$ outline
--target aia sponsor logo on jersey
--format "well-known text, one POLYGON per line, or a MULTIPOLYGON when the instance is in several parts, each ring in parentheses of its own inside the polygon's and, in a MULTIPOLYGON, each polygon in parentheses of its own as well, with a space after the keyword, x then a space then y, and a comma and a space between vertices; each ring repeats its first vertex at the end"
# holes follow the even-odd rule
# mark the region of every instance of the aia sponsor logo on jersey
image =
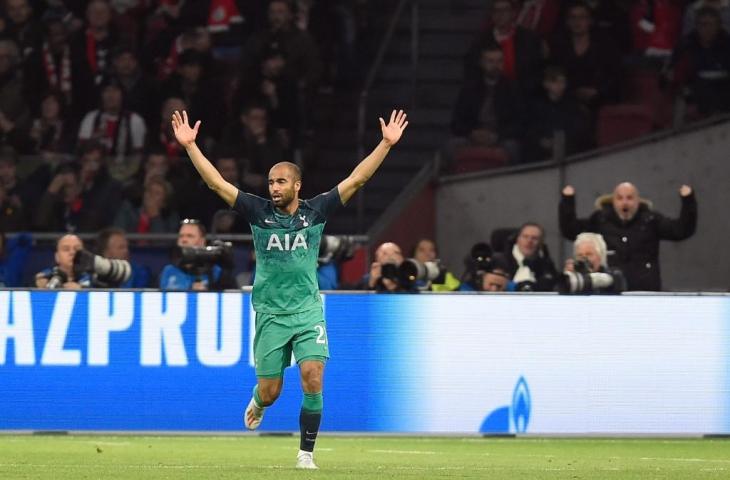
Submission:
POLYGON ((305 237, 302 233, 298 233, 292 238, 289 233, 284 234, 280 237, 277 233, 272 233, 269 238, 266 248, 267 251, 275 250, 284 251, 293 251, 299 248, 307 250, 308 248, 305 237))

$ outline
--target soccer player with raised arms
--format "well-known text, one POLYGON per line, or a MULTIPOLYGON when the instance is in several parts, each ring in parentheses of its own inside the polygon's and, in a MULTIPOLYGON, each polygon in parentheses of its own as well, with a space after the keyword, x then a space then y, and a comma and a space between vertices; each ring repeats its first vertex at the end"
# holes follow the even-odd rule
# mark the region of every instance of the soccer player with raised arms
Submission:
POLYGON ((300 448, 297 458, 296 468, 317 469, 313 459, 313 450, 320 424, 323 405, 322 384, 324 365, 329 357, 327 336, 316 272, 320 240, 327 217, 339 206, 345 204, 375 173, 393 145, 397 143, 408 123, 405 112, 393 110, 387 124, 379 118, 383 138, 373 151, 356 166, 352 173, 334 188, 309 200, 300 200, 301 172, 297 164, 282 162, 272 166, 268 176, 270 200, 243 192, 225 180, 198 148, 195 141, 201 122, 190 125, 186 111, 173 113, 172 124, 176 139, 186 150, 194 166, 208 186, 249 222, 252 231, 257 262, 252 301, 256 314, 254 349, 257 383, 244 414, 244 425, 251 430, 258 428, 266 408, 274 403, 282 389, 284 369, 288 366, 293 352, 299 366, 304 396, 300 413, 300 448))

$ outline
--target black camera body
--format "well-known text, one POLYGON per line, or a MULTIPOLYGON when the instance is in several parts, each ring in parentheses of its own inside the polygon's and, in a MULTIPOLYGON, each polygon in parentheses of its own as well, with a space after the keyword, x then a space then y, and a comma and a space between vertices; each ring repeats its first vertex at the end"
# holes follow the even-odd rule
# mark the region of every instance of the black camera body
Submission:
POLYGON ((176 263, 179 268, 187 273, 194 275, 203 275, 210 271, 215 264, 224 269, 231 269, 233 266, 233 248, 231 243, 217 240, 207 246, 201 247, 179 247, 178 257, 176 263))

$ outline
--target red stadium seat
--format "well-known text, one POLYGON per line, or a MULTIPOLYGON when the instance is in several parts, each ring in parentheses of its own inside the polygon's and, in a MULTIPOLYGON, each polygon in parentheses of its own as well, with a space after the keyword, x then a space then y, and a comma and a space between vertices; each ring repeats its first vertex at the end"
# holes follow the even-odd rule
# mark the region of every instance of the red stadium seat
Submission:
POLYGON ((472 146, 459 149, 455 154, 453 171, 456 173, 466 173, 494 168, 505 166, 509 163, 509 155, 503 148, 497 147, 483 147, 472 146))
POLYGON ((672 125, 673 117, 673 100, 672 93, 662 86, 660 80, 660 73, 654 70, 643 69, 632 72, 628 74, 625 86, 626 92, 626 99, 631 103, 645 105, 650 108, 653 114, 653 123, 656 128, 667 128, 672 125))
POLYGON ((648 106, 639 104, 621 104, 602 107, 599 113, 597 129, 597 138, 599 146, 606 146, 637 138, 647 134, 651 132, 653 128, 653 115, 652 111, 648 106))

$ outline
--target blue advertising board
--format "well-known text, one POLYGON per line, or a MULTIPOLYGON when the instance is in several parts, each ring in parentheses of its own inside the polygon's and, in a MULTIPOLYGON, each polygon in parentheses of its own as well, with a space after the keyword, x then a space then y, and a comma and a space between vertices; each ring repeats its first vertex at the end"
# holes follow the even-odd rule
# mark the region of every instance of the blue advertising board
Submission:
MULTIPOLYGON (((668 296, 568 297, 553 295, 389 295, 333 293, 323 295, 331 357, 325 370, 323 431, 375 432, 595 434, 610 433, 728 433, 730 429, 730 296, 668 296)), ((242 414, 255 382, 252 351, 254 324, 249 292, 208 293, 137 291, 64 292, 0 290, 0 430, 185 431, 241 431, 242 414)), ((296 367, 286 370, 283 395, 269 411, 261 428, 265 431, 297 431, 301 391, 296 367)))

